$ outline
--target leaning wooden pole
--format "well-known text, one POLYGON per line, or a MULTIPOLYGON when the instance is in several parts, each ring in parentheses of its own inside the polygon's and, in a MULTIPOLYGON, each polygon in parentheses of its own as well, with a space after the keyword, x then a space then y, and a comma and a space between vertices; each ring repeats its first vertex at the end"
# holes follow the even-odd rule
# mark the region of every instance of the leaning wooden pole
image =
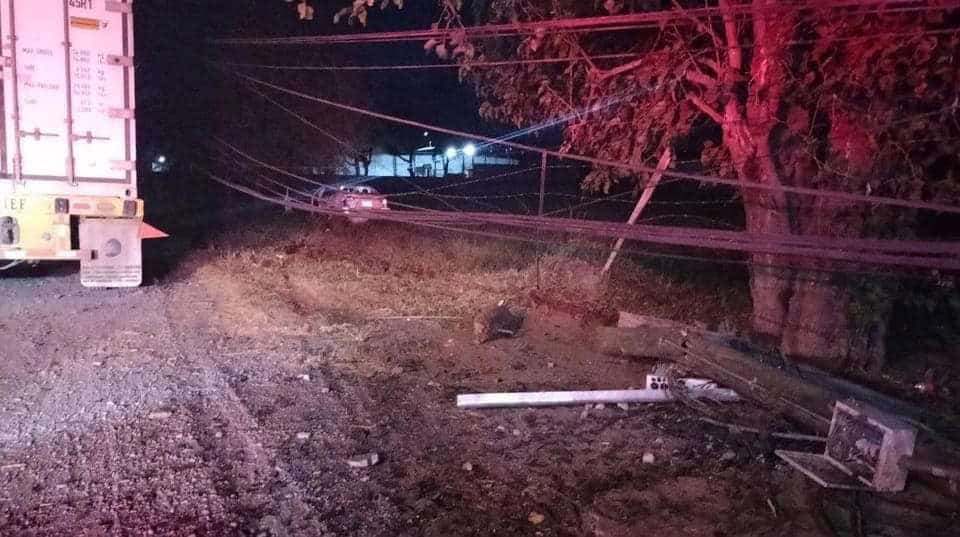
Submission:
MULTIPOLYGON (((548 154, 544 151, 541 155, 540 181, 539 186, 539 193, 538 216, 542 217, 544 213, 545 194, 548 159, 548 154)), ((540 263, 541 253, 538 253, 536 260, 536 288, 540 290, 541 284, 541 272, 540 263)), ((537 230, 537 238, 539 242, 541 235, 541 231, 539 227, 537 230)), ((538 247, 542 249, 543 245, 539 243, 538 247)))
MULTIPOLYGON (((663 174, 669 165, 672 159, 670 148, 668 146, 663 152, 654 172, 645 186, 643 191, 636 204, 627 222, 630 225, 635 224, 643 210, 652 197, 653 193, 663 174)), ((616 242, 605 264, 600 273, 602 277, 606 276, 613 264, 625 241, 625 238, 619 238, 616 242)))

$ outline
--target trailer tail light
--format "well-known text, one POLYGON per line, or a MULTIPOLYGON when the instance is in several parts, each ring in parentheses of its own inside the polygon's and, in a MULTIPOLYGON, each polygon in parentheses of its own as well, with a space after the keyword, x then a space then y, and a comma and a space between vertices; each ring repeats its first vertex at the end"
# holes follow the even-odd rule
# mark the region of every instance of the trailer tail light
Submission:
POLYGON ((58 214, 69 214, 70 208, 70 203, 69 199, 65 198, 56 198, 54 203, 55 213, 58 214))

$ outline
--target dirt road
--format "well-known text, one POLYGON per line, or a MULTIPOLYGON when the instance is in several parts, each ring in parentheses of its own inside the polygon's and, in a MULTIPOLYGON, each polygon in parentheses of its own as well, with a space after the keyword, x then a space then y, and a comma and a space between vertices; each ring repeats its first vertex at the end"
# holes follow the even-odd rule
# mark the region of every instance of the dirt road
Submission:
POLYGON ((464 273, 415 271, 382 249, 372 248, 387 266, 366 259, 360 269, 348 244, 326 232, 310 241, 239 242, 198 253, 158 284, 134 290, 83 290, 71 270, 20 271, 0 281, 0 536, 228 535, 249 536, 539 535, 618 536, 820 535, 808 484, 772 459, 770 444, 704 425, 695 414, 678 405, 467 412, 454 408, 454 395, 468 391, 641 386, 649 365, 595 355, 589 347, 589 329, 564 313, 533 309, 521 336, 477 346, 467 324, 454 318, 404 320, 402 308, 436 306, 430 316, 459 317, 473 304, 505 296, 525 286, 524 275, 509 267, 495 267, 482 278, 487 288, 475 296, 464 273), (356 469, 347 462, 374 452, 378 463, 356 469), (407 302, 377 300, 389 288, 407 302))

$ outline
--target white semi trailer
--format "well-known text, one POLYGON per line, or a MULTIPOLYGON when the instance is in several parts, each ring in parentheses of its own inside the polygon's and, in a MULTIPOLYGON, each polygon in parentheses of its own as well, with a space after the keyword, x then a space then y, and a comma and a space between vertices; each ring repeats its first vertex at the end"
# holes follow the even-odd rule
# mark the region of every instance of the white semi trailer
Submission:
POLYGON ((139 285, 142 279, 141 240, 155 231, 143 224, 143 203, 137 195, 135 83, 132 0, 0 0, 0 31, 2 35, 2 83, 0 151, 0 268, 22 261, 79 260, 82 285, 92 287, 122 287, 139 285))

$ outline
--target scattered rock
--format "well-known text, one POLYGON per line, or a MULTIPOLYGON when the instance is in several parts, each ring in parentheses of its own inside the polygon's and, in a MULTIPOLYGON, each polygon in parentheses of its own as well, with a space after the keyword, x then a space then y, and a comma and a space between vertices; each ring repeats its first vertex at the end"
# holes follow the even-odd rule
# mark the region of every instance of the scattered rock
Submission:
POLYGON ((148 414, 148 419, 159 420, 164 420, 169 418, 172 416, 172 412, 164 410, 159 411, 153 411, 148 414))
POLYGON ((467 472, 472 472, 473 470, 473 466, 470 462, 466 462, 462 465, 462 469, 467 472))
POLYGON ((404 370, 402 366, 396 366, 391 369, 391 374, 395 375, 396 376, 403 374, 404 370))
POLYGON ((517 437, 521 436, 521 431, 518 429, 513 429, 512 434, 517 437))
POLYGON ((557 365, 553 362, 547 362, 547 368, 553 368, 557 365))
POLYGON ((352 468, 364 468, 376 465, 380 462, 379 454, 375 452, 354 456, 347 460, 348 466, 352 468))
POLYGON ((311 434, 308 432, 300 432, 296 433, 296 439, 302 441, 308 440, 310 438, 311 434))
POLYGON ((441 387, 441 384, 438 383, 434 381, 428 381, 427 384, 428 387, 441 387))
POLYGON ((528 517, 529 522, 534 525, 538 525, 542 524, 545 520, 545 515, 537 512, 531 512, 528 517))
POLYGON ((522 326, 525 316, 522 310, 512 310, 501 301, 498 305, 481 311, 474 318, 474 333, 476 343, 481 344, 498 338, 514 336, 522 326))
POLYGON ((624 402, 619 402, 621 403, 617 403, 617 407, 625 411, 628 411, 629 409, 629 404, 624 402))
POLYGON ((259 529, 262 531, 256 535, 266 535, 270 537, 287 537, 287 533, 279 519, 275 516, 271 515, 267 515, 260 520, 259 529))
POLYGON ((732 450, 727 450, 721 455, 720 460, 722 462, 727 462, 735 460, 737 457, 736 453, 732 450))
POLYGON ((95 361, 91 363, 93 364, 92 365, 96 367, 101 367, 105 364, 104 363, 103 361, 95 361))
POLYGON ((309 374, 301 374, 297 377, 301 380, 308 382, 312 379, 311 378, 309 374))
POLYGON ((324 387, 322 388, 321 388, 320 392, 324 394, 328 393, 331 391, 329 387, 324 387))
POLYGON ((595 409, 600 410, 606 409, 605 408, 605 404, 601 403, 599 403, 595 405, 595 409))
POLYGON ((653 453, 649 452, 645 452, 642 456, 642 460, 641 458, 643 464, 653 464, 657 461, 653 453))
POLYGON ((587 404, 584 408, 580 414, 579 419, 582 420, 586 419, 589 415, 589 410, 590 412, 591 405, 587 404))

